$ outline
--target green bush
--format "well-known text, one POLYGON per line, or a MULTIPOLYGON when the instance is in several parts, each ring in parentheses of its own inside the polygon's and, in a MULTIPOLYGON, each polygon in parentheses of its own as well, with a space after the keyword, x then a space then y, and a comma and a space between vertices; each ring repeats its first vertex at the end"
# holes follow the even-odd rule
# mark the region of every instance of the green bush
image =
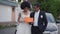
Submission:
POLYGON ((6 25, 4 26, 0 25, 0 29, 8 28, 12 27, 16 27, 16 25, 12 25, 8 26, 6 25))
POLYGON ((56 20, 57 18, 60 14, 60 0, 38 0, 36 1, 40 3, 40 9, 45 11, 48 12, 52 13, 54 16, 56 20))

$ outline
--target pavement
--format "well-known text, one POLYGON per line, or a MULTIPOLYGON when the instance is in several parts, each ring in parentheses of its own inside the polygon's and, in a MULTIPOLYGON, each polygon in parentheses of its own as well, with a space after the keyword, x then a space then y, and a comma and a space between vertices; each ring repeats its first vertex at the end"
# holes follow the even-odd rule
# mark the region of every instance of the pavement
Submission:
POLYGON ((60 23, 57 24, 58 28, 58 34, 60 34, 60 23))
POLYGON ((0 29, 0 34, 14 34, 15 30, 15 27, 11 27, 11 28, 0 29))
MULTIPOLYGON (((0 34, 14 34, 15 32, 16 27, 15 29, 15 27, 11 27, 11 28, 0 29, 0 34)), ((58 25, 58 34, 60 34, 60 24, 56 24, 58 25)))

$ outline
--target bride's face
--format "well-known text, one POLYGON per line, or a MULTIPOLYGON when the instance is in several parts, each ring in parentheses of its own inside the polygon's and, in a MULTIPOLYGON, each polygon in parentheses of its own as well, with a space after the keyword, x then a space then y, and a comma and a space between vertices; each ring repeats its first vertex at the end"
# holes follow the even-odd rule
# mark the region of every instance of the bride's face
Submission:
POLYGON ((30 9, 27 7, 25 7, 24 10, 26 12, 30 9))

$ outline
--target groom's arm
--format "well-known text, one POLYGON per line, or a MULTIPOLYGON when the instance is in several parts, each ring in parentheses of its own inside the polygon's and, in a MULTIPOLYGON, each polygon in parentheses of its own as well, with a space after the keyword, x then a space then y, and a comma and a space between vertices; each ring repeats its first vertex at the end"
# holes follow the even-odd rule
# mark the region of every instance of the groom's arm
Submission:
POLYGON ((44 13, 43 16, 44 14, 43 19, 44 23, 44 27, 43 30, 44 28, 44 32, 47 26, 47 22, 48 24, 45 12, 44 13))
MULTIPOLYGON (((30 14, 30 18, 34 17, 33 16, 33 12, 31 13, 30 14)), ((29 24, 32 25, 31 21, 29 24)))

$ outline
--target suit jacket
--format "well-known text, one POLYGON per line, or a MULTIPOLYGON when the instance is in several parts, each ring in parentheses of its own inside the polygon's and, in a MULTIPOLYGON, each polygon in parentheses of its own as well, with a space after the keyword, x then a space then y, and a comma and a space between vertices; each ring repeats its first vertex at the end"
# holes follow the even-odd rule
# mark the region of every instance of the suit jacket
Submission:
MULTIPOLYGON (((44 11, 40 11, 38 19, 38 26, 40 31, 44 32, 45 28, 46 30, 47 25, 47 21, 46 16, 44 11)), ((35 12, 32 12, 30 15, 30 17, 32 17, 34 19, 35 12)), ((33 28, 33 23, 32 26, 33 28)))

